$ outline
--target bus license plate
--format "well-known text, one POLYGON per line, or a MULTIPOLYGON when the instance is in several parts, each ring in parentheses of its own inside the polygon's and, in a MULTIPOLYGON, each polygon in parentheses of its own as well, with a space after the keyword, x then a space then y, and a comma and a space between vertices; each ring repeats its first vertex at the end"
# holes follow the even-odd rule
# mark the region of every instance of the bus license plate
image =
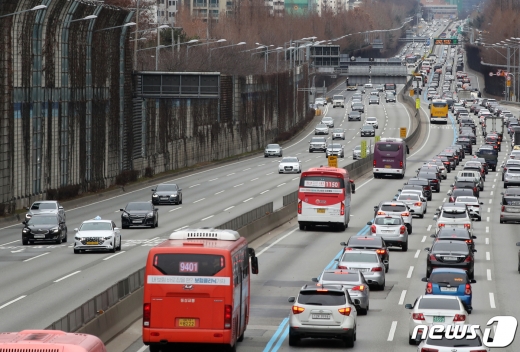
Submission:
POLYGON ((391 168, 391 165, 385 165, 385 168, 391 168))
POLYGON ((194 319, 179 319, 178 322, 179 327, 195 327, 196 325, 196 320, 194 319))
POLYGON ((90 245, 98 245, 99 243, 100 242, 90 241, 92 242, 88 242, 85 244, 90 245))
POLYGON ((443 316, 434 316, 433 319, 434 324, 435 322, 440 323, 444 323, 445 321, 445 317, 443 316))
POLYGON ((319 208, 318 210, 317 208, 317 213, 323 213, 324 214, 325 213, 325 209, 323 208, 319 208))

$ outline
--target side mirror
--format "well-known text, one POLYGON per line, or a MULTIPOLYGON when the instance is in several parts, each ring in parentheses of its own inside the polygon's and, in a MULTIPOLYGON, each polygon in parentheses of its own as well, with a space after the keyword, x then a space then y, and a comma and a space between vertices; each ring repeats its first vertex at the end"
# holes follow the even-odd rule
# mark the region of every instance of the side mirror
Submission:
POLYGON ((426 282, 427 282, 427 278, 425 277, 424 276, 421 280, 421 281, 426 282))
POLYGON ((116 232, 120 232, 120 228, 116 228, 118 227, 114 228, 114 229, 116 232))
MULTIPOLYGON (((348 245, 344 242, 340 242, 340 245, 342 246, 346 246, 348 245)), ((519 241, 519 243, 520 243, 520 242, 519 241)))
POLYGON ((437 220, 438 219, 438 215, 435 215, 433 218, 433 220, 437 220))
POLYGON ((450 187, 454 187, 454 184, 450 184, 450 187))
POLYGON ((383 264, 386 265, 390 264, 389 263, 389 261, 387 260, 383 260, 383 264))
POLYGON ((63 210, 64 208, 64 207, 60 205, 58 208, 59 210, 63 210))
POLYGON ((409 211, 410 213, 414 213, 416 212, 412 209, 410 209, 409 211))
POLYGON ((158 208, 154 208, 154 211, 158 211, 159 209, 158 208))
POLYGON ((412 304, 406 304, 405 307, 405 309, 413 309, 413 308, 412 304))
POLYGON ((431 248, 427 247, 423 250, 428 251, 430 251, 430 249, 431 248))
POLYGON ((358 299, 354 299, 353 302, 355 305, 359 306, 361 303, 362 302, 358 299))
POLYGON ((251 257, 251 262, 252 274, 258 274, 259 272, 258 258, 255 256, 256 257, 251 257))
POLYGON ((372 222, 367 222, 367 225, 372 225, 372 222))
POLYGON ((476 283, 477 281, 473 279, 472 280, 471 278, 470 283, 476 283))
POLYGON ((379 206, 374 206, 374 210, 378 210, 379 206))
POLYGON ((293 303, 295 302, 295 297, 289 297, 288 300, 288 302, 293 303))
POLYGON ((125 211, 122 207, 120 210, 121 212, 125 212, 125 211))
POLYGON ((75 228, 74 231, 77 232, 80 230, 77 228, 75 228))
POLYGON ((152 188, 151 191, 154 192, 157 190, 154 188, 152 188))
POLYGON ((475 249, 472 250, 473 252, 474 253, 478 251, 475 249))
POLYGON ((436 234, 432 234, 431 233, 430 238, 436 238, 436 234))
POLYGON ((24 220, 23 222, 22 220, 22 224, 26 225, 27 223, 28 222, 24 220))
POLYGON ((319 281, 318 278, 312 278, 311 281, 314 282, 318 282, 319 281))
POLYGON ((401 190, 403 189, 398 189, 399 192, 403 191, 401 190))
POLYGON ((478 204, 482 205, 485 203, 481 202, 478 204))
POLYGON ((449 190, 446 194, 449 196, 453 195, 452 194, 451 190, 450 192, 449 190))

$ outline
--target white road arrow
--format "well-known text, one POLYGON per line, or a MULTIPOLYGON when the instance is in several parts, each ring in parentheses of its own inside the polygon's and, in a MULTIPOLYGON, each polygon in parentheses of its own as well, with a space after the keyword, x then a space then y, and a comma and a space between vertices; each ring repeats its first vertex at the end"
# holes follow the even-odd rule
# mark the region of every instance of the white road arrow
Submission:
POLYGON ((26 250, 23 248, 15 251, 11 251, 11 253, 16 253, 26 250))

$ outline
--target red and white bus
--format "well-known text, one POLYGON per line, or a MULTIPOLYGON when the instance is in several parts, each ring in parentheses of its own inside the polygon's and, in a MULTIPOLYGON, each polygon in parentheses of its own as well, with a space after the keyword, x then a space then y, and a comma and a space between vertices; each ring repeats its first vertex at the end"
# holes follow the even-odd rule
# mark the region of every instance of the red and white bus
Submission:
POLYGON ((258 261, 253 249, 249 248, 246 240, 235 231, 214 229, 187 229, 171 233, 169 239, 151 249, 148 255, 145 272, 142 337, 144 344, 149 346, 150 352, 156 352, 170 343, 188 343, 221 344, 236 350, 236 343, 243 340, 249 317, 250 305, 250 273, 258 274, 258 261))
POLYGON ((0 333, 0 351, 49 351, 72 352, 106 352, 106 348, 101 339, 93 335, 77 333, 69 333, 58 330, 24 330, 20 332, 0 333))
POLYGON ((374 178, 380 178, 383 176, 388 175, 392 176, 396 175, 400 178, 403 179, 406 171, 406 158, 409 153, 408 147, 402 138, 381 138, 380 141, 375 144, 373 156, 373 172, 374 178))
POLYGON ((348 227, 350 216, 351 193, 355 193, 355 186, 349 176, 348 171, 342 168, 328 167, 319 167, 310 169, 301 174, 298 195, 298 221, 300 230, 305 230, 305 228, 317 225, 324 225, 333 226, 343 231, 348 227))

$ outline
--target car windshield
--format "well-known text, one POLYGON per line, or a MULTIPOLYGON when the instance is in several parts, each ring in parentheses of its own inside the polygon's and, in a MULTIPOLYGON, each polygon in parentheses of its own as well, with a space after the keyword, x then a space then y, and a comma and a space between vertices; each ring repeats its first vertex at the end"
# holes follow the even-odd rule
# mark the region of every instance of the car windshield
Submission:
POLYGON ((299 293, 298 299, 298 303, 305 305, 330 306, 338 306, 346 304, 346 297, 345 293, 336 291, 328 291, 303 291, 299 293))
POLYGON ((468 252, 468 247, 466 243, 464 242, 462 243, 457 241, 451 242, 453 241, 448 241, 440 242, 442 241, 437 241, 434 246, 432 250, 432 251, 437 252, 468 252))
POLYGON ((335 100, 340 100, 344 99, 344 96, 340 95, 334 95, 333 98, 335 100))
POLYGON ((478 201, 476 197, 459 197, 456 199, 456 203, 477 203, 478 201))
POLYGON ((281 147, 277 144, 271 144, 267 145, 268 150, 269 149, 273 149, 281 147))
POLYGON ((366 130, 373 130, 373 127, 369 125, 365 125, 361 127, 363 128, 361 129, 366 130))
POLYGON ((338 272, 340 273, 332 272, 325 272, 327 273, 323 273, 322 277, 320 279, 323 281, 332 281, 351 282, 356 282, 360 281, 359 275, 358 273, 338 272))
POLYGON ((127 211, 140 211, 138 210, 147 211, 145 210, 151 211, 152 209, 152 204, 147 202, 135 202, 133 203, 128 203, 127 207, 124 209, 127 211))
POLYGON ((375 224, 378 225, 400 225, 402 224, 402 220, 399 218, 389 218, 387 217, 383 218, 379 218, 379 217, 375 219, 375 224))
POLYGON ((103 231, 112 230, 112 226, 111 223, 107 222, 87 222, 82 224, 79 230, 82 231, 103 231))
POLYGON ((58 223, 56 216, 34 216, 29 219, 27 225, 54 225, 58 223))
POLYGON ((47 203, 43 202, 45 203, 33 203, 31 207, 31 210, 56 210, 57 208, 57 204, 55 203, 47 203))
POLYGON ((329 122, 333 120, 331 117, 324 117, 322 120, 322 122, 329 122))
POLYGON ((339 144, 329 144, 328 147, 330 149, 341 149, 341 145, 339 144))
POLYGON ((367 117, 367 121, 374 122, 378 120, 374 117, 367 117))
POLYGON ((287 157, 283 158, 281 162, 288 163, 297 163, 298 161, 299 160, 295 157, 287 157))
POLYGON ((157 192, 160 192, 177 191, 177 185, 173 184, 159 184, 156 189, 157 192))
POLYGON ((340 262, 347 262, 368 263, 378 263, 378 258, 376 253, 372 254, 373 253, 367 253, 349 252, 345 252, 340 262))
POLYGON ((336 128, 335 130, 334 128, 334 133, 343 133, 344 132, 343 129, 336 128))
POLYGON ((458 299, 447 299, 428 297, 424 297, 420 300, 418 308, 421 309, 427 309, 448 310, 461 310, 460 305, 458 299))
POLYGON ((328 127, 324 124, 319 124, 315 127, 318 128, 326 128, 328 127))

